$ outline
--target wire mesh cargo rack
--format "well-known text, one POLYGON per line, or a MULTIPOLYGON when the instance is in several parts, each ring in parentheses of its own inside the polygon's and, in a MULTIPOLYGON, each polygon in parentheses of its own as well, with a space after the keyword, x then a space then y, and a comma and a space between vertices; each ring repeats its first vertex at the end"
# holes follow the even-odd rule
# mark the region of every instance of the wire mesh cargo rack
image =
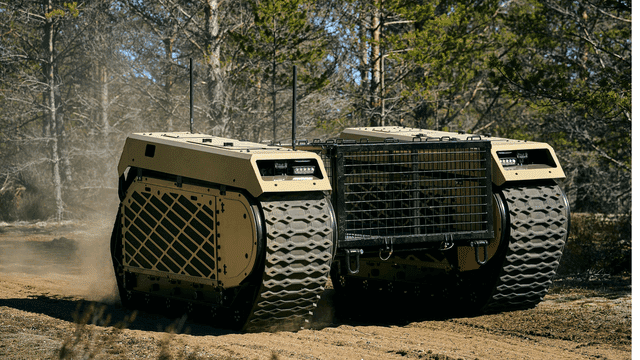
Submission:
POLYGON ((299 144, 298 149, 318 152, 323 159, 332 183, 332 200, 338 223, 338 248, 365 248, 371 246, 379 247, 389 245, 415 247, 422 244, 445 242, 449 244, 493 238, 493 223, 490 142, 479 140, 456 141, 447 140, 409 142, 390 141, 376 142, 334 141, 299 144))

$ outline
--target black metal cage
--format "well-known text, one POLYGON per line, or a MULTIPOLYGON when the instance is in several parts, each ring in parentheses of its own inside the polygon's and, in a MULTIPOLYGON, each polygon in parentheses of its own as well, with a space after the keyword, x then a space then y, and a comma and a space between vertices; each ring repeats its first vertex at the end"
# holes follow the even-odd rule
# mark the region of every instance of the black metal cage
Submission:
POLYGON ((373 246, 422 244, 437 242, 455 243, 479 239, 489 239, 493 237, 491 166, 490 142, 480 140, 450 141, 439 141, 359 143, 345 141, 308 144, 300 148, 317 151, 322 157, 332 182, 332 200, 338 223, 338 247, 343 248, 362 248, 373 246))

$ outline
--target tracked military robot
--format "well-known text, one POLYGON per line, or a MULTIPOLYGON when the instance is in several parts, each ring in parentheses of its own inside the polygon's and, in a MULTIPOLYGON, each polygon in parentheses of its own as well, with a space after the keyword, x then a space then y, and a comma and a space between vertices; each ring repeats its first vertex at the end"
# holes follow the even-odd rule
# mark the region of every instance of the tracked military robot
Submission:
POLYGON ((111 254, 122 305, 177 314, 191 313, 209 317, 213 324, 249 331, 298 330, 307 326, 329 279, 347 303, 353 293, 384 292, 392 296, 408 294, 420 299, 421 293, 431 293, 439 286, 462 306, 483 311, 497 311, 535 306, 545 294, 555 273, 569 229, 569 203, 555 181, 565 177, 553 149, 546 144, 474 135, 392 127, 346 129, 337 141, 296 141, 295 128, 296 70, 294 66, 292 146, 267 145, 193 133, 193 94, 191 98, 191 131, 182 133, 139 133, 127 137, 118 167, 120 204, 111 238, 111 254))
POLYGON ((118 168, 120 205, 110 245, 120 297, 125 306, 142 308, 155 307, 162 311, 193 312, 210 316, 213 323, 249 331, 295 330, 306 327, 330 276, 338 292, 378 291, 419 296, 437 285, 466 300, 473 307, 487 312, 535 306, 545 294, 555 273, 569 229, 569 203, 555 180, 565 177, 556 156, 548 144, 474 135, 392 127, 346 129, 339 140, 306 142, 296 141, 297 148, 259 144, 193 133, 135 133, 127 138, 118 168), (448 274, 455 274, 467 282, 455 282, 448 274))

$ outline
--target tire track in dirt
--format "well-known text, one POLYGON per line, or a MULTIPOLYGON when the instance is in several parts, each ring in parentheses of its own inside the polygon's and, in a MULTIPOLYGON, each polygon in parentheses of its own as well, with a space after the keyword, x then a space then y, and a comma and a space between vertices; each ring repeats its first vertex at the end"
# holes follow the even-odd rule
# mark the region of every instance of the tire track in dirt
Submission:
MULTIPOLYGON (((174 321, 157 314, 140 313, 130 326, 122 331, 110 326, 76 326, 73 321, 74 305, 81 316, 89 304, 80 297, 59 294, 73 278, 62 278, 55 280, 38 276, 19 274, 4 274, 0 284, 0 353, 12 358, 38 359, 54 357, 57 350, 80 329, 84 329, 82 337, 92 339, 89 343, 101 355, 95 358, 108 358, 116 354, 128 358, 158 358, 162 351, 171 354, 169 358, 220 359, 313 359, 571 359, 595 358, 630 359, 630 345, 565 340, 529 334, 514 327, 500 326, 503 321, 510 320, 531 321, 531 315, 550 307, 558 307, 553 301, 546 301, 536 309, 479 317, 413 322, 403 326, 355 325, 335 324, 320 330, 306 330, 295 333, 287 332, 273 333, 239 334, 188 321, 181 328, 192 334, 169 335, 163 331, 174 321)), ((102 314, 92 321, 100 323, 100 317, 112 312, 112 324, 122 320, 127 311, 116 305, 108 305, 102 314)), ((571 308, 571 304, 563 303, 559 306, 571 308)))
MULTIPOLYGON (((325 300, 317 312, 324 315, 325 327, 319 330, 271 333, 241 334, 190 321, 176 325, 175 320, 156 314, 141 312, 131 321, 131 311, 121 308, 114 296, 115 287, 108 258, 108 247, 102 248, 102 231, 107 242, 110 222, 79 231, 73 227, 53 234, 26 235, 13 232, 10 238, 0 232, 0 244, 4 244, 0 258, 0 358, 13 359, 61 358, 60 350, 64 349, 63 358, 134 359, 283 359, 572 359, 596 358, 605 359, 631 359, 631 291, 626 279, 620 292, 587 291, 579 287, 567 287, 550 293, 541 304, 534 309, 474 317, 442 318, 399 318, 394 321, 380 320, 375 312, 354 319, 335 318, 331 301, 332 290, 325 291, 325 300), (21 248, 20 241, 48 241, 62 238, 72 240, 77 244, 82 264, 69 267, 67 255, 48 257, 39 263, 32 255, 50 245, 29 245, 28 263, 22 264, 6 250, 21 248), (184 334, 171 335, 164 331, 172 326, 184 334)), ((376 299, 369 299, 382 312, 387 304, 376 304, 376 299)))

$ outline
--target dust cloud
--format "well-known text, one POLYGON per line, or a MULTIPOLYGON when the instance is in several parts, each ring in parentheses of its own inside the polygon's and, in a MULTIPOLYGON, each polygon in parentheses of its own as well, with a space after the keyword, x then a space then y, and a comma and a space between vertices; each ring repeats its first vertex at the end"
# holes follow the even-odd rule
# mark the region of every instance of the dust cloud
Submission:
POLYGON ((86 215, 83 220, 29 223, 24 222, 8 223, 0 223, 0 274, 7 274, 44 279, 56 284, 56 292, 64 296, 111 304, 119 301, 110 252, 110 239, 117 207, 112 210, 86 215))
POLYGON ((94 231, 87 234, 86 241, 80 241, 77 253, 82 265, 81 270, 82 275, 79 280, 78 289, 83 297, 88 300, 109 303, 113 303, 119 301, 119 297, 111 258, 110 247, 110 241, 116 212, 114 211, 113 216, 109 217, 105 216, 99 217, 94 225, 94 231))

